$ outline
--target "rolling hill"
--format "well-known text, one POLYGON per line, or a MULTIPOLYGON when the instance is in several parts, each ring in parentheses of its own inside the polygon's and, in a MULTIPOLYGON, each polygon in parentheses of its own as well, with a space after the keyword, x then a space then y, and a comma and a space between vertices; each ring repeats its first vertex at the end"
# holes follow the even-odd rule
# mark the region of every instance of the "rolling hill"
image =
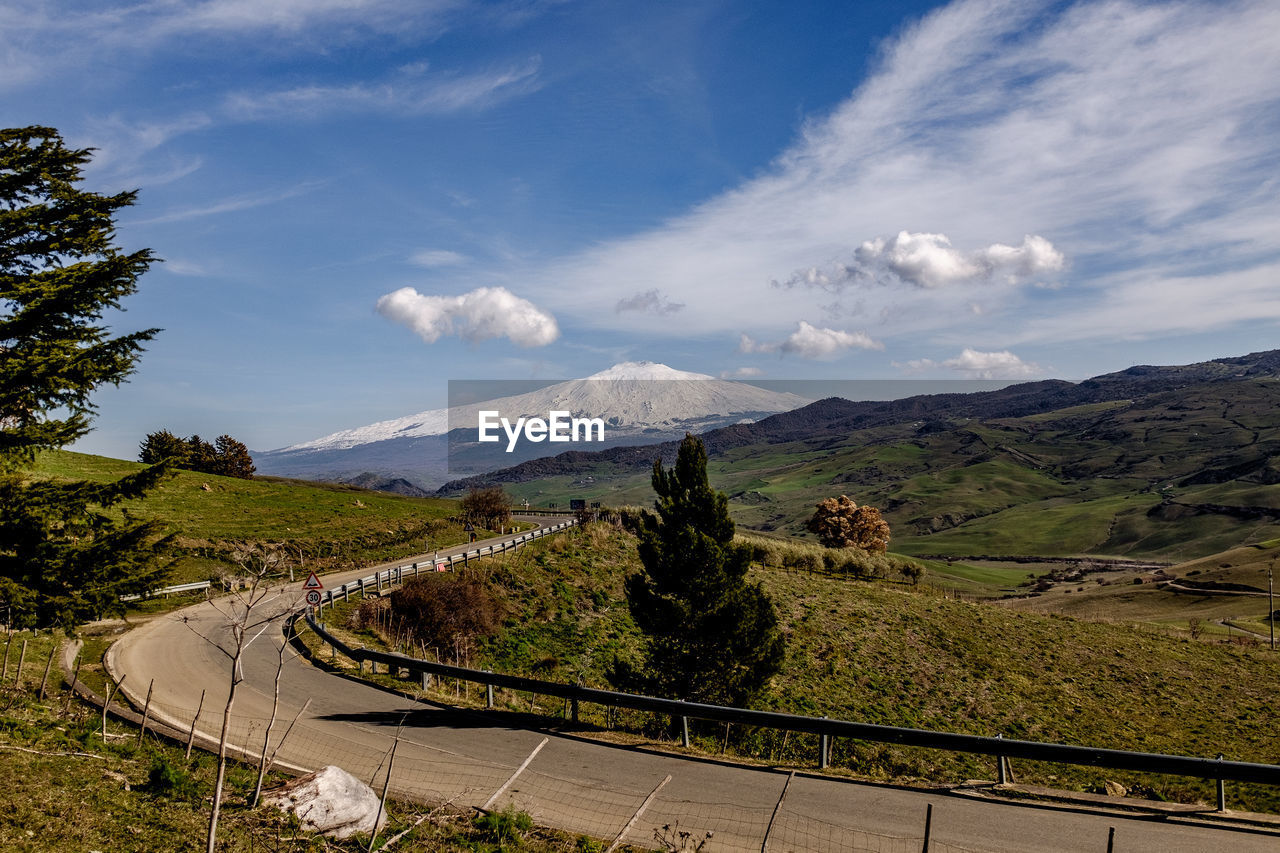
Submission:
MULTIPOLYGON (((1137 366, 1077 383, 1045 380, 982 393, 929 395, 888 402, 857 402, 831 398, 751 424, 740 424, 705 432, 713 484, 729 493, 736 521, 749 527, 805 535, 801 525, 818 499, 843 492, 882 509, 894 530, 894 550, 913 555, 1043 555, 1086 554, 1184 560, 1280 536, 1280 350, 1178 366, 1137 366)), ((580 497, 616 504, 648 502, 648 472, 654 458, 672 459, 675 442, 538 459, 488 475, 445 485, 440 494, 456 494, 481 482, 499 482, 519 498, 545 504, 580 497)))

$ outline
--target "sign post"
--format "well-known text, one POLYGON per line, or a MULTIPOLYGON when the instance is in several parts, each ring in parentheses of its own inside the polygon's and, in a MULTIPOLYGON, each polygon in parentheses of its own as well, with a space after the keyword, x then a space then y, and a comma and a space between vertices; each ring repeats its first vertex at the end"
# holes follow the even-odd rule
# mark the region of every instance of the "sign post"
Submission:
POLYGON ((314 571, 312 571, 303 585, 305 592, 305 599, 308 605, 314 608, 320 606, 322 599, 322 591, 324 588, 323 584, 314 571))

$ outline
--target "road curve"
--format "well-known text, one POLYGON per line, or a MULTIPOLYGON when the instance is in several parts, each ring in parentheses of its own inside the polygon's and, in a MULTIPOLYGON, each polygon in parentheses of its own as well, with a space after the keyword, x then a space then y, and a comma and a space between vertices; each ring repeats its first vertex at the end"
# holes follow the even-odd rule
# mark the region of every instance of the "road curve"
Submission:
MULTIPOLYGON (((270 746, 275 747, 287 724, 311 700, 278 753, 280 762, 306 770, 334 763, 365 779, 382 781, 386 758, 401 724, 401 741, 395 756, 392 791, 404 796, 479 806, 503 786, 545 737, 548 742, 494 804, 511 803, 530 812, 540 823, 611 839, 631 823, 625 840, 652 847, 655 830, 678 823, 681 831, 714 832, 714 850, 758 850, 767 831, 771 850, 919 849, 894 839, 921 839, 927 803, 933 805, 931 849, 1039 853, 1107 850, 1108 828, 1115 827, 1115 853, 1274 853, 1280 846, 1277 836, 1136 816, 1038 808, 798 774, 788 787, 786 773, 588 741, 567 733, 516 728, 510 714, 464 710, 405 699, 288 657, 281 673, 279 715, 270 746)), ((200 708, 196 729, 205 742, 216 739, 229 681, 229 633, 224 616, 209 602, 161 616, 127 633, 110 648, 107 665, 130 699, 139 706, 152 684, 151 715, 185 731, 200 708)), ((272 708, 273 686, 283 640, 278 621, 248 647, 232 716, 231 743, 253 754, 260 750, 272 708)), ((302 599, 301 582, 274 591, 267 606, 280 617, 302 599)), ((332 586, 368 574, 365 569, 325 577, 332 586)), ((504 541, 501 537, 438 552, 442 556, 504 541)))

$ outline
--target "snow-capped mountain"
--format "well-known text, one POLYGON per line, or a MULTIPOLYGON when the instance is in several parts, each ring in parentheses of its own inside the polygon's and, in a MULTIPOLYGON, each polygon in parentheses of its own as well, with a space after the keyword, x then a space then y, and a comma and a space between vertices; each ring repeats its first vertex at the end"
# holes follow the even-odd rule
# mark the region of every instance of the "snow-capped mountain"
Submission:
POLYGON ((653 362, 624 362, 582 379, 568 380, 525 393, 448 409, 439 409, 350 429, 254 456, 259 472, 322 479, 343 479, 365 472, 404 477, 425 486, 435 486, 457 476, 472 474, 571 449, 562 444, 524 442, 514 455, 474 441, 480 410, 496 410, 513 422, 520 417, 546 417, 550 411, 568 411, 571 417, 602 418, 608 426, 606 442, 578 448, 596 450, 619 444, 645 443, 792 410, 811 401, 794 394, 774 392, 744 383, 716 379, 708 375, 678 370, 653 362))

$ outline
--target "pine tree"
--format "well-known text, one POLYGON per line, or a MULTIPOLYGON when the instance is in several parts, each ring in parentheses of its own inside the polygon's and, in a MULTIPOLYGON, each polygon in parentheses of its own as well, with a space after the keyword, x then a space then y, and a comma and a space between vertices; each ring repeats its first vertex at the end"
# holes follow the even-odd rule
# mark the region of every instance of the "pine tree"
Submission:
POLYGON ((726 495, 712 489, 707 478, 705 449, 701 440, 688 434, 681 444, 674 467, 668 471, 655 461, 652 482, 656 493, 655 514, 644 511, 638 523, 639 555, 645 570, 628 578, 627 591, 631 615, 645 636, 644 661, 640 670, 621 663, 615 667, 614 678, 620 687, 685 700, 739 706, 749 704, 781 666, 785 649, 772 602, 758 584, 746 581, 751 549, 734 543, 734 525, 728 514, 726 495))
POLYGON ((217 438, 214 446, 215 470, 211 472, 226 476, 247 479, 251 479, 255 470, 255 466, 247 448, 243 443, 224 433, 217 438))
POLYGON ((136 290, 137 280, 154 260, 148 249, 126 254, 113 245, 115 212, 135 202, 136 192, 102 195, 76 188, 91 151, 68 149, 56 131, 45 126, 0 130, 0 600, 9 606, 13 623, 22 626, 59 626, 69 630, 83 620, 121 611, 119 595, 151 589, 165 575, 156 550, 161 535, 155 524, 109 518, 103 510, 143 494, 167 473, 157 465, 113 483, 35 481, 22 473, 38 451, 63 447, 88 433, 94 409, 89 397, 103 383, 119 384, 131 373, 144 344, 158 332, 155 328, 113 337, 102 316, 136 290))
POLYGON ((186 467, 185 462, 188 450, 185 440, 175 435, 167 429, 162 429, 156 432, 146 435, 139 448, 139 461, 151 465, 169 460, 177 467, 186 467))

